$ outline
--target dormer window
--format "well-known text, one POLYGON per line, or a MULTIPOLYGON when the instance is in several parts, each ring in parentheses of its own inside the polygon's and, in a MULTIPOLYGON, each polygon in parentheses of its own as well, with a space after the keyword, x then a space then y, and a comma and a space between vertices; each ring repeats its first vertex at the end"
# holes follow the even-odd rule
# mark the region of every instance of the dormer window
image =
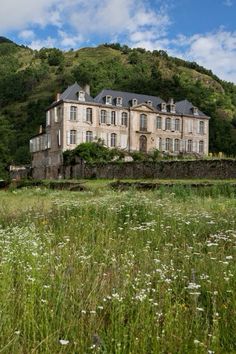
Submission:
POLYGON ((176 108, 175 104, 170 104, 170 112, 172 113, 176 113, 176 108))
POLYGON ((112 103, 112 96, 108 95, 106 97, 106 104, 107 104, 111 105, 112 103))
POLYGON ((166 112, 166 103, 161 103, 161 110, 162 112, 166 112))
POLYGON ((192 111, 194 115, 198 115, 199 113, 198 112, 198 108, 196 107, 192 107, 192 111))
POLYGON ((147 103, 149 106, 152 106, 152 101, 150 100, 148 100, 147 103))
POLYGON ((85 92, 83 91, 79 91, 78 96, 78 100, 81 101, 85 101, 85 92))
POLYGON ((132 106, 137 106, 138 102, 138 100, 136 99, 132 99, 132 106))
POLYGON ((122 106, 122 98, 121 97, 117 97, 116 100, 116 105, 118 106, 122 106))

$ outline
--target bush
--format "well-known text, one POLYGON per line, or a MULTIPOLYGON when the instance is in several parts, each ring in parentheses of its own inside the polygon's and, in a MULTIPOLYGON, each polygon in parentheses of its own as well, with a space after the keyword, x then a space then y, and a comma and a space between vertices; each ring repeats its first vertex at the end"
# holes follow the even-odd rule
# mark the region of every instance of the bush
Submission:
POLYGON ((89 163, 93 163, 110 162, 115 160, 113 159, 120 160, 124 157, 124 153, 123 151, 116 148, 112 149, 110 149, 106 147, 99 141, 100 142, 93 142, 83 143, 79 145, 73 150, 69 150, 65 151, 63 155, 65 165, 75 164, 76 162, 76 157, 80 157, 81 158, 85 161, 89 163))

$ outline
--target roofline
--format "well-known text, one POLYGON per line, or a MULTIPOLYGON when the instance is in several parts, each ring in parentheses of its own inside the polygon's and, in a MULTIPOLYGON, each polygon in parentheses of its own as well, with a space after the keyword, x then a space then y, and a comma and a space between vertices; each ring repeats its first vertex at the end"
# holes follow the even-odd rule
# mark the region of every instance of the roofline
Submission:
POLYGON ((96 102, 81 101, 69 100, 65 100, 61 99, 61 100, 55 102, 50 105, 45 111, 46 112, 51 108, 53 108, 57 106, 62 103, 71 103, 85 105, 90 105, 100 107, 117 109, 122 110, 122 109, 133 110, 138 107, 143 106, 143 105, 149 108, 155 113, 161 114, 169 116, 180 116, 193 118, 193 117, 197 118, 206 119, 210 119, 212 118, 206 115, 199 115, 201 114, 196 115, 182 114, 184 113, 163 112, 156 109, 156 108, 145 103, 142 103, 136 106, 123 106, 109 105, 96 102))

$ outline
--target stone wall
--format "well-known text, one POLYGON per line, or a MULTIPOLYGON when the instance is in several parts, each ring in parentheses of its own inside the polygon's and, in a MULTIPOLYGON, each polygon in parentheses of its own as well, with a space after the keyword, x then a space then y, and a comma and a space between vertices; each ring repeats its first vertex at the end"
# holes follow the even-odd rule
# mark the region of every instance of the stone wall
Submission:
POLYGON ((81 162, 73 166, 62 166, 60 173, 63 178, 98 178, 117 179, 130 178, 134 179, 145 178, 156 178, 163 179, 167 178, 171 179, 198 178, 206 178, 225 179, 236 178, 236 160, 230 159, 220 160, 203 160, 181 161, 170 161, 148 162, 141 163, 135 162, 100 164, 92 166, 81 162))

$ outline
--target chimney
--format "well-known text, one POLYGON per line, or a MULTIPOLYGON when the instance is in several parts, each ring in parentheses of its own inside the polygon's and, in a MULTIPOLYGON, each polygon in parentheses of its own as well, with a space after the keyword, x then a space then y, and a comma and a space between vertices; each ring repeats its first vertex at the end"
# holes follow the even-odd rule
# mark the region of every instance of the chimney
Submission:
POLYGON ((43 130, 42 125, 40 125, 39 130, 39 134, 42 134, 43 130))
POLYGON ((168 102, 168 104, 173 105, 174 103, 174 99, 172 98, 170 98, 168 102))
POLYGON ((90 85, 89 84, 85 84, 83 88, 86 93, 90 96, 90 85))
POLYGON ((56 96, 56 101, 59 101, 60 99, 60 93, 57 93, 56 96))

